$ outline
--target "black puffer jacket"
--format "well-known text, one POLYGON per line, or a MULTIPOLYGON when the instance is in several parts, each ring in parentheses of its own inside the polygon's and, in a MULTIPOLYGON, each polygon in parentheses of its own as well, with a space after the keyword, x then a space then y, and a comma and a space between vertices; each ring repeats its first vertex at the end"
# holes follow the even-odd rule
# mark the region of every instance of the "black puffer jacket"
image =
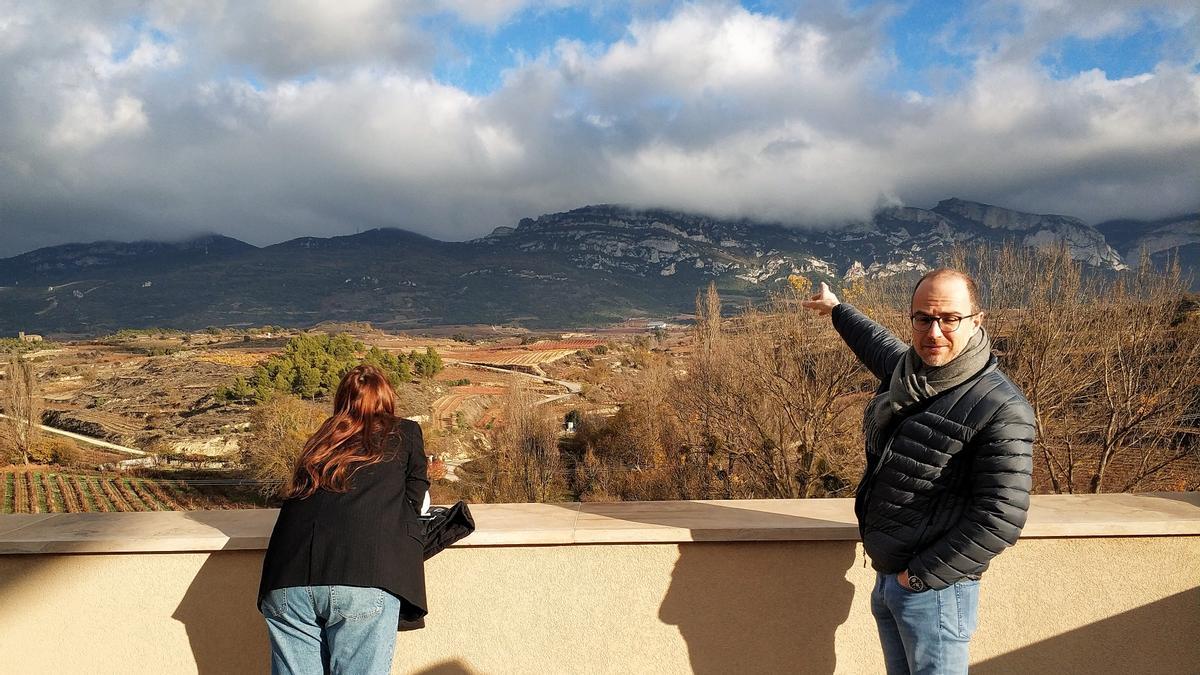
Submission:
MULTIPOLYGON (((998 368, 993 355, 987 367, 964 383, 899 411, 880 448, 867 446, 867 469, 858 489, 855 506, 865 549, 876 570, 894 574, 906 569, 919 576, 932 589, 943 589, 964 578, 978 579, 994 556, 1015 543, 1026 521, 1032 478, 1032 443, 1035 436, 1033 410, 1016 387, 998 368)), ((881 380, 879 394, 886 390, 892 372, 908 348, 904 342, 845 302, 833 308, 833 325, 859 359, 881 380)))

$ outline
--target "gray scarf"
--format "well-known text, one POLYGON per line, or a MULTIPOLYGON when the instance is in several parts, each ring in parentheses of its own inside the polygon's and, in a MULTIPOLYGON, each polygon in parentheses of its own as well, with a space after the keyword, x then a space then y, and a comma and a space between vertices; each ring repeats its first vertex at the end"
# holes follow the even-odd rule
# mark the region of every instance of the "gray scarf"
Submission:
POLYGON ((879 452, 880 437, 889 426, 895 414, 909 405, 934 396, 966 381, 986 367, 991 357, 991 341, 982 325, 958 356, 945 365, 933 367, 926 365, 911 345, 891 374, 888 390, 872 399, 868 405, 864 422, 864 429, 875 450, 879 452))

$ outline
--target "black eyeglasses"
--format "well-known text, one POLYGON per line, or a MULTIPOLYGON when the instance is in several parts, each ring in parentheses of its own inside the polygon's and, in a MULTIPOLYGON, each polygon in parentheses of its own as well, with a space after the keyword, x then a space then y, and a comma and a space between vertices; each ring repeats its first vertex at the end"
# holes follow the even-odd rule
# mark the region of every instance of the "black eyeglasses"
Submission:
POLYGON ((941 332, 945 334, 954 333, 959 327, 963 320, 979 315, 982 312, 978 312, 964 316, 951 315, 945 316, 933 316, 921 313, 912 314, 910 318, 914 329, 921 332, 928 331, 934 323, 938 323, 941 332))

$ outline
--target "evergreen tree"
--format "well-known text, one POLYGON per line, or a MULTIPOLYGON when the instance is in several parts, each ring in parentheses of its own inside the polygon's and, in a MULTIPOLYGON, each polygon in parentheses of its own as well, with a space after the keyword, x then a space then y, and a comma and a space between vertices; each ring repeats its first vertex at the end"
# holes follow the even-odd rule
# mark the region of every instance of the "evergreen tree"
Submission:
POLYGON ((372 347, 364 353, 365 346, 347 335, 304 334, 290 339, 281 353, 273 355, 264 363, 256 367, 248 379, 239 376, 232 385, 217 391, 218 397, 228 401, 261 403, 280 393, 290 394, 310 399, 332 396, 345 373, 361 363, 372 365, 386 373, 393 388, 412 380, 415 374, 424 377, 432 377, 444 367, 440 356, 431 346, 422 355, 414 351, 406 355, 398 355, 372 347))

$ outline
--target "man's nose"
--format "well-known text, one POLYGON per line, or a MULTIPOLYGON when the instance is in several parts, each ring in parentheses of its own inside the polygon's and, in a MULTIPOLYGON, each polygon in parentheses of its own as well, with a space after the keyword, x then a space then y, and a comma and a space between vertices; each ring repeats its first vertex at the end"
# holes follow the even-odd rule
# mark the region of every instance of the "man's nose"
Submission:
POLYGON ((944 337, 943 331, 941 329, 941 324, 939 320, 935 320, 931 322, 929 330, 931 334, 935 337, 944 337))

